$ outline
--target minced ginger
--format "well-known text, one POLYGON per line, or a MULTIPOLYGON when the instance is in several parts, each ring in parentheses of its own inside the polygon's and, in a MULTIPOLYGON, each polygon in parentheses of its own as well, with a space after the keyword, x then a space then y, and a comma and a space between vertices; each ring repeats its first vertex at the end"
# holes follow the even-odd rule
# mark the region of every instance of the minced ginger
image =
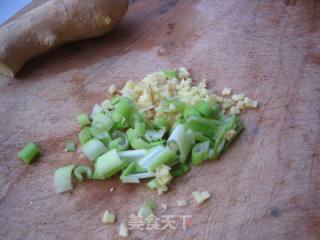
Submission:
POLYGON ((159 71, 148 75, 139 82, 128 81, 122 89, 118 91, 114 88, 114 85, 109 89, 109 93, 113 94, 119 91, 122 96, 131 98, 136 104, 139 110, 144 113, 145 117, 149 119, 153 119, 159 117, 163 117, 172 123, 182 115, 175 112, 163 111, 168 108, 164 104, 165 100, 172 99, 177 99, 186 103, 192 106, 196 105, 199 101, 203 100, 211 104, 216 103, 222 104, 224 110, 229 110, 229 114, 239 114, 245 108, 257 108, 257 101, 254 101, 242 94, 235 94, 230 97, 231 89, 228 89, 228 94, 224 93, 224 97, 211 93, 207 87, 207 82, 204 78, 198 85, 193 85, 193 80, 191 75, 185 68, 181 67, 181 68, 165 71, 159 71))

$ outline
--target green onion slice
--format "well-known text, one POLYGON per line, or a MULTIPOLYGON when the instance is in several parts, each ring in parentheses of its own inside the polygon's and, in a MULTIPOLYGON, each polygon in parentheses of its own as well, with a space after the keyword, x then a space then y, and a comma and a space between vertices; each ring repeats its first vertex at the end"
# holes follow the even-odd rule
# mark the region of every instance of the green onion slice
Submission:
POLYGON ((26 163, 29 164, 40 154, 40 150, 38 146, 35 143, 31 142, 30 141, 17 155, 18 157, 26 163))
POLYGON ((176 70, 168 70, 166 71, 162 71, 162 73, 167 79, 171 79, 174 78, 179 79, 178 74, 176 70))
POLYGON ((77 166, 74 170, 74 174, 76 178, 79 182, 82 182, 83 180, 83 176, 81 175, 85 174, 87 179, 92 179, 93 175, 93 171, 92 170, 89 166, 85 165, 81 165, 77 166))
POLYGON ((125 133, 124 133, 120 131, 115 131, 114 133, 113 131, 112 137, 114 138, 113 140, 109 142, 109 150, 115 149, 119 151, 123 151, 128 149, 129 148, 129 144, 128 139, 125 133))
POLYGON ((109 133, 105 131, 100 132, 93 133, 91 134, 95 137, 94 138, 100 141, 106 146, 108 146, 109 143, 112 139, 109 133))
POLYGON ((161 140, 164 136, 166 132, 166 128, 165 127, 158 130, 156 130, 152 129, 154 130, 149 129, 145 131, 145 135, 144 135, 146 140, 150 142, 157 140, 161 140))
POLYGON ((124 176, 120 178, 123 183, 140 183, 140 180, 143 179, 154 177, 155 177, 155 173, 151 172, 147 172, 145 173, 141 173, 131 174, 127 176, 124 176))
POLYGON ((120 159, 115 149, 114 149, 110 151, 109 151, 98 158, 95 164, 95 173, 96 175, 102 177, 100 178, 105 178, 110 177, 118 172, 125 167, 126 164, 120 159))
POLYGON ((201 115, 197 108, 195 107, 194 107, 188 106, 190 107, 186 107, 183 114, 184 119, 188 119, 191 116, 198 116, 200 117, 201 115))
POLYGON ((65 151, 68 152, 75 152, 76 148, 76 145, 74 141, 73 140, 69 140, 66 145, 65 151))
POLYGON ((56 192, 59 193, 60 193, 72 190, 73 189, 72 182, 72 172, 75 166, 76 165, 66 165, 68 166, 61 167, 55 170, 54 177, 54 187, 56 192))
POLYGON ((82 127, 85 126, 90 125, 91 122, 88 115, 86 113, 82 113, 78 115, 77 118, 78 122, 82 127))
POLYGON ((193 165, 198 165, 202 163, 203 161, 208 159, 209 151, 209 141, 204 141, 206 142, 199 143, 193 146, 192 151, 192 158, 191 160, 193 165))
POLYGON ((106 147, 104 146, 102 142, 96 139, 91 139, 91 140, 82 146, 82 150, 85 155, 86 155, 89 160, 93 161, 95 160, 101 155, 107 151, 106 147))
POLYGON ((144 135, 146 131, 146 125, 145 123, 140 121, 136 121, 135 123, 135 127, 134 130, 136 134, 136 135, 140 137, 144 135))
POLYGON ((142 139, 141 137, 137 136, 137 135, 134 129, 131 128, 127 130, 127 134, 130 145, 133 149, 142 149, 149 148, 149 143, 142 139))
POLYGON ((190 116, 187 120, 186 125, 187 127, 195 132, 199 132, 209 134, 216 134, 220 127, 220 126, 224 124, 223 121, 215 120, 216 119, 211 119, 200 117, 194 116, 190 116))
POLYGON ((112 118, 103 113, 97 113, 94 117, 93 119, 92 126, 102 131, 110 131, 113 126, 114 122, 113 122, 112 118))
POLYGON ((191 150, 192 144, 192 143, 191 139, 189 139, 187 134, 186 133, 186 129, 184 125, 182 124, 178 124, 174 129, 168 139, 167 142, 168 147, 173 151, 174 151, 178 154, 179 158, 179 160, 181 163, 185 162, 191 150))
POLYGON ((145 154, 146 156, 147 150, 145 149, 138 149, 136 150, 132 150, 122 151, 118 152, 119 157, 129 163, 137 161, 137 160, 142 158, 145 154))
POLYGON ((162 117, 157 117, 159 118, 155 118, 153 122, 153 126, 158 129, 160 129, 166 127, 167 127, 168 123, 168 120, 166 118, 162 117))
POLYGON ((197 109, 201 114, 203 116, 207 118, 211 117, 213 115, 214 111, 211 107, 209 103, 205 101, 204 102, 203 100, 199 102, 196 107, 197 109))
POLYGON ((146 155, 138 161, 138 164, 143 168, 148 170, 149 171, 153 171, 158 167, 164 164, 167 165, 171 165, 175 163, 176 161, 176 154, 168 148, 164 147, 163 145, 159 145, 150 149, 146 155))
POLYGON ((88 127, 84 127, 79 133, 78 135, 79 139, 81 145, 83 145, 88 142, 88 141, 92 139, 92 136, 90 131, 88 127))
POLYGON ((128 98, 122 98, 115 104, 115 108, 113 112, 112 113, 112 118, 115 122, 119 122, 123 120, 128 118, 132 111, 134 106, 132 100, 128 98))
POLYGON ((103 109, 100 105, 96 104, 95 104, 92 110, 91 118, 93 119, 94 118, 96 114, 104 112, 103 111, 103 109))

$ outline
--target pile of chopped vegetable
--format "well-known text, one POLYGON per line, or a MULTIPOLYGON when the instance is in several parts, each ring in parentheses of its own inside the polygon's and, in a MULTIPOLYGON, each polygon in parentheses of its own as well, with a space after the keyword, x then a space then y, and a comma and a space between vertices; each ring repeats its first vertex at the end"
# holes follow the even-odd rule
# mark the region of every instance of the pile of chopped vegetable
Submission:
MULTIPOLYGON (((242 94, 231 95, 231 89, 225 88, 220 97, 209 92, 205 81, 200 82, 198 86, 193 86, 190 73, 184 68, 158 72, 146 76, 141 82, 136 83, 129 81, 119 92, 114 85, 108 88, 113 97, 104 101, 101 105, 95 104, 91 116, 81 112, 77 119, 82 129, 78 134, 82 152, 93 164, 94 170, 85 165, 78 166, 69 165, 57 169, 54 175, 54 186, 58 193, 72 190, 72 176, 74 175, 78 181, 83 181, 83 174, 89 179, 104 180, 118 174, 122 183, 139 183, 144 179, 150 179, 147 185, 151 189, 157 190, 159 194, 165 192, 173 178, 181 176, 187 173, 192 165, 199 165, 209 160, 217 160, 222 153, 226 151, 243 129, 245 125, 237 115, 246 108, 256 108, 258 103, 242 94)), ((75 144, 69 141, 65 150, 71 152, 75 150, 75 144)), ((203 196, 199 193, 194 196, 201 202, 209 196, 203 196)))

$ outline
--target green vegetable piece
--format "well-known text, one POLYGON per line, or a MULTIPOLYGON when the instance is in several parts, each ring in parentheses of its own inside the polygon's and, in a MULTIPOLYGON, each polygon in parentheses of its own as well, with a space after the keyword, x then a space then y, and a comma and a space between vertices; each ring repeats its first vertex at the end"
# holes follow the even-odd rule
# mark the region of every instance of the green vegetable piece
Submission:
POLYGON ((75 166, 76 165, 66 165, 68 166, 61 167, 55 170, 54 175, 54 187, 56 192, 59 193, 60 193, 72 190, 73 189, 72 182, 72 172, 75 166))
POLYGON ((106 131, 101 130, 94 127, 90 127, 89 130, 92 136, 96 139, 100 141, 106 146, 108 146, 109 143, 112 139, 109 133, 106 131))
POLYGON ((112 105, 116 105, 121 99, 121 97, 119 96, 114 96, 113 98, 112 96, 111 103, 112 105))
POLYGON ((138 165, 139 165, 143 168, 147 169, 149 171, 153 171, 158 167, 164 164, 165 165, 173 165, 176 161, 176 156, 175 152, 171 151, 170 149, 160 145, 150 149, 148 153, 142 158, 138 161, 138 165))
POLYGON ((82 127, 85 126, 90 125, 91 122, 89 117, 86 113, 82 113, 78 115, 77 118, 78 122, 82 127))
POLYGON ((171 172, 172 176, 175 177, 179 177, 185 175, 188 171, 189 173, 190 167, 187 163, 180 163, 180 164, 175 166, 175 167, 171 172))
POLYGON ((213 117, 216 118, 217 118, 220 113, 222 109, 222 108, 221 104, 217 103, 214 103, 214 105, 213 103, 211 107, 213 111, 213 117))
POLYGON ((144 156, 147 152, 147 150, 145 149, 139 149, 135 150, 131 150, 123 151, 118 152, 119 157, 123 160, 130 163, 138 160, 144 156))
POLYGON ((190 152, 192 147, 192 143, 191 139, 189 139, 187 135, 185 126, 182 124, 178 124, 174 129, 169 137, 167 141, 167 145, 171 150, 176 152, 179 156, 179 160, 181 163, 185 162, 190 152))
POLYGON ((74 174, 76 178, 79 182, 82 182, 83 180, 83 176, 82 176, 84 173, 87 179, 92 179, 93 175, 93 171, 92 170, 89 166, 85 165, 81 165, 77 166, 74 170, 74 174))
POLYGON ((112 118, 116 123, 128 118, 132 111, 134 106, 132 100, 128 98, 122 98, 115 104, 115 108, 113 112, 112 113, 112 118))
POLYGON ((135 127, 136 122, 143 122, 145 121, 143 116, 140 112, 136 111, 132 111, 130 115, 128 120, 129 122, 130 127, 133 128, 135 127))
POLYGON ((155 178, 151 180, 147 183, 147 186, 152 190, 154 190, 158 188, 159 186, 159 185, 156 179, 155 178))
POLYGON ((168 71, 163 71, 164 76, 168 79, 170 79, 174 78, 179 79, 178 74, 176 70, 166 70, 168 71))
POLYGON ((174 171, 173 169, 171 173, 173 177, 179 177, 185 175, 185 174, 182 169, 174 169, 174 171))
POLYGON ((40 150, 38 146, 35 143, 31 142, 30 141, 17 155, 18 157, 26 163, 29 164, 40 154, 40 150))
POLYGON ((124 133, 120 131, 115 131, 112 135, 112 136, 114 139, 113 140, 109 142, 109 150, 115 149, 119 151, 123 151, 128 149, 129 148, 129 144, 128 139, 125 133, 124 133))
POLYGON ((199 116, 200 118, 201 114, 196 107, 192 107, 188 106, 190 107, 186 107, 183 114, 185 120, 186 118, 186 120, 191 116, 199 116))
POLYGON ((98 158, 95 164, 95 175, 99 176, 103 178, 111 177, 125 167, 126 165, 119 157, 116 150, 115 149, 110 151, 109 151, 98 158))
POLYGON ((153 130, 149 129, 145 131, 145 135, 144 135, 146 140, 150 142, 158 140, 161 140, 164 136, 166 132, 166 128, 162 128, 158 130, 151 129, 153 130))
POLYGON ((223 121, 194 116, 190 116, 187 120, 186 125, 187 127, 195 132, 199 132, 209 134, 216 134, 217 132, 224 123, 223 121))
POLYGON ((146 131, 146 124, 143 122, 137 121, 135 122, 135 126, 134 130, 136 135, 140 137, 144 135, 146 131))
POLYGON ((88 142, 88 141, 92 139, 92 136, 90 131, 88 127, 84 127, 79 133, 78 135, 79 139, 81 145, 83 145, 88 142))
POLYGON ((130 129, 127 130, 127 134, 130 145, 133 149, 140 149, 149 148, 149 143, 145 141, 140 137, 136 134, 135 130, 130 128, 130 129))
POLYGON ((199 112, 200 112, 202 116, 208 118, 212 117, 212 116, 214 112, 214 111, 211 107, 209 103, 204 101, 200 101, 197 105, 196 107, 199 112))
POLYGON ((204 141, 206 142, 199 143, 193 146, 192 153, 192 158, 191 160, 193 165, 198 165, 202 163, 203 161, 208 159, 209 149, 209 141, 204 141))
POLYGON ((180 99, 169 99, 171 100, 166 100, 164 103, 166 107, 163 111, 166 112, 183 112, 185 108, 185 104, 184 102, 179 100, 180 99))
POLYGON ((89 160, 93 161, 95 160, 101 155, 107 151, 106 147, 104 146, 102 142, 96 139, 92 139, 82 146, 82 150, 85 155, 86 155, 89 160))
POLYGON ((163 117, 160 117, 156 118, 153 122, 153 126, 158 129, 163 129, 161 128, 167 127, 168 123, 167 119, 163 117))
POLYGON ((111 117, 108 116, 103 113, 97 113, 94 117, 93 119, 92 126, 102 131, 110 131, 114 124, 114 123, 111 117))
POLYGON ((71 140, 67 141, 67 142, 65 150, 67 152, 75 152, 76 148, 76 145, 74 141, 72 140, 71 140))

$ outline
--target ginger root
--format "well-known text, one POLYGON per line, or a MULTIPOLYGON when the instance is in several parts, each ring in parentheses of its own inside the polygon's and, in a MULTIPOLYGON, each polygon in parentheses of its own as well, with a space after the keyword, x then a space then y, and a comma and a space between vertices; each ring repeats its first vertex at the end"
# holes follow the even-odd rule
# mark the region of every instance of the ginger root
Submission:
POLYGON ((26 13, 4 25, 0 29, 0 73, 13 78, 28 60, 40 54, 44 53, 57 46, 70 42, 100 36, 112 30, 125 14, 128 8, 128 0, 50 0, 44 4, 26 13))

